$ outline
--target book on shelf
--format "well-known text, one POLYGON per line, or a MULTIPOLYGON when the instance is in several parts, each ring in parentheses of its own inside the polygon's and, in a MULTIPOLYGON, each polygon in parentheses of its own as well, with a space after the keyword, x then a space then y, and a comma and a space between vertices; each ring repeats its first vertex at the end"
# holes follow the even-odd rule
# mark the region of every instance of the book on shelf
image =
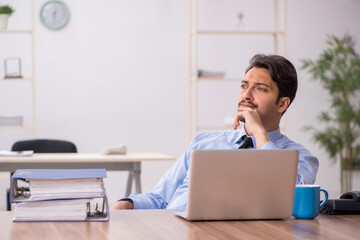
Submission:
POLYGON ((23 116, 6 116, 0 115, 0 126, 23 126, 23 116))
POLYGON ((11 202, 16 204, 13 221, 109 221, 109 208, 103 180, 106 176, 106 169, 17 169, 11 178, 10 185, 10 198, 11 202))
POLYGON ((211 71, 200 69, 198 71, 198 77, 201 78, 222 78, 226 76, 225 72, 219 71, 211 71))

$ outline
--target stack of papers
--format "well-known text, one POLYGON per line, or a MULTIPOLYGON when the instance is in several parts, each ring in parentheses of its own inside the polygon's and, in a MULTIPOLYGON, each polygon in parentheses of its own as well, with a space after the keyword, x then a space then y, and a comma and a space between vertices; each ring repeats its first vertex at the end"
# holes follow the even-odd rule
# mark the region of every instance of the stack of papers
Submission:
POLYGON ((19 151, 14 151, 0 150, 0 156, 20 156, 18 157, 23 156, 31 156, 34 152, 33 150, 19 151))
POLYGON ((32 200, 37 200, 60 199, 65 199, 72 198, 75 196, 78 198, 83 198, 105 196, 105 190, 102 178, 84 178, 80 179, 42 179, 29 179, 30 184, 29 185, 31 195, 29 199, 32 200))
POLYGON ((109 221, 109 215, 108 204, 103 179, 106 175, 106 169, 18 169, 13 175, 11 181, 11 192, 10 190, 11 201, 16 204, 14 217, 13 221, 109 221), (24 185, 24 179, 28 182, 29 188, 19 187, 24 185))

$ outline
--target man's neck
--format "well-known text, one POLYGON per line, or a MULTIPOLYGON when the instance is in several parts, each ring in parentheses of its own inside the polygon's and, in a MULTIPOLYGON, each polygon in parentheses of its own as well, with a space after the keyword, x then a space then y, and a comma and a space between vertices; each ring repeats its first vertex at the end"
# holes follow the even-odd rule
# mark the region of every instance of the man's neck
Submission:
POLYGON ((263 122, 263 126, 266 131, 267 132, 271 132, 277 129, 278 129, 280 122, 281 117, 280 115, 279 119, 274 120, 270 121, 265 121, 263 122))

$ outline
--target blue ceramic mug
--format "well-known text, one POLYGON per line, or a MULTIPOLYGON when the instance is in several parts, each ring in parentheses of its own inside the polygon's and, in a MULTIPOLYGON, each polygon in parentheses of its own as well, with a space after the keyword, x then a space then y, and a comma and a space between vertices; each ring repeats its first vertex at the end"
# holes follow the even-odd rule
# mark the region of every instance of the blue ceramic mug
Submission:
POLYGON ((312 219, 318 216, 321 207, 326 204, 328 198, 328 194, 326 190, 320 189, 320 185, 296 185, 295 192, 293 210, 293 216, 298 219, 312 219), (325 198, 320 205, 320 194, 321 190, 325 194, 325 198))

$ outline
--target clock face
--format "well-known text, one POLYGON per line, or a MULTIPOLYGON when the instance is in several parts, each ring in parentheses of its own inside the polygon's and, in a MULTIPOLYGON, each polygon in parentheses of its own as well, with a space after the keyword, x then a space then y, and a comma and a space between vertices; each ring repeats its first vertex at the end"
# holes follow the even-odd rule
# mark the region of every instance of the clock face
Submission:
POLYGON ((69 19, 69 12, 66 6, 63 2, 57 1, 47 1, 42 7, 40 11, 40 17, 43 24, 47 27, 51 29, 59 29, 65 26, 67 23, 69 19))

